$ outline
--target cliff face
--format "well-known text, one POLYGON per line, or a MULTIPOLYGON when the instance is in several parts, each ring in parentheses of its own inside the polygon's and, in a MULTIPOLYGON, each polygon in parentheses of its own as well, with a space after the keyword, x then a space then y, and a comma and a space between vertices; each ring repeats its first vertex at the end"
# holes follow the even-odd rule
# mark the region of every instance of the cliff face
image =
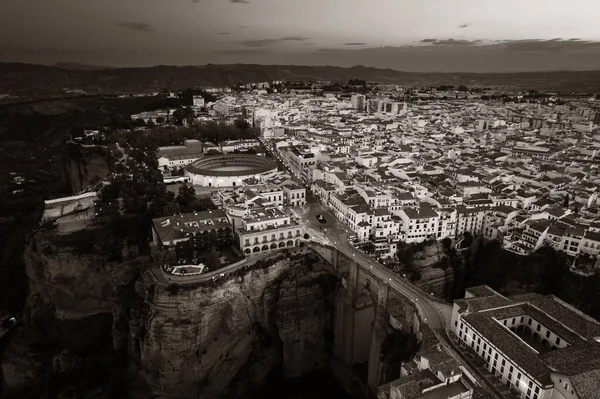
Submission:
POLYGON ((127 262, 110 262, 100 255, 78 253, 72 248, 62 248, 52 233, 37 233, 27 249, 25 256, 26 272, 29 282, 29 294, 23 322, 5 342, 0 361, 8 393, 19 398, 49 397, 132 398, 236 398, 256 392, 272 379, 293 378, 317 369, 327 368, 332 339, 334 308, 337 281, 331 274, 331 266, 308 249, 277 253, 241 270, 218 279, 192 285, 167 285, 155 276, 150 258, 139 257, 127 262))
POLYGON ((64 179, 69 185, 73 193, 78 193, 96 181, 106 178, 110 172, 107 160, 107 150, 99 146, 91 147, 81 147, 77 145, 70 145, 64 157, 63 166, 64 179))
POLYGON ((435 241, 426 243, 423 249, 414 254, 414 266, 420 271, 421 279, 416 283, 420 288, 427 292, 431 292, 436 296, 442 298, 446 296, 451 286, 452 288, 454 281, 454 272, 450 265, 449 256, 441 241, 435 241))
POLYGON ((144 379, 157 398, 203 397, 201 398, 238 397, 259 387, 280 369, 282 378, 298 377, 309 371, 327 366, 329 345, 332 337, 333 308, 336 280, 329 274, 330 266, 311 252, 304 251, 291 255, 280 254, 259 264, 213 282, 191 286, 170 287, 156 283, 151 271, 146 272, 136 286, 137 293, 148 302, 130 321, 130 347, 139 364, 144 379))
POLYGON ((74 383, 78 392, 97 392, 104 397, 110 397, 113 388, 104 385, 113 377, 105 373, 104 367, 114 367, 116 371, 124 366, 114 363, 127 340, 122 337, 128 333, 123 327, 123 319, 127 317, 133 285, 142 267, 149 265, 149 259, 141 257, 124 263, 110 262, 97 255, 80 255, 71 249, 61 248, 53 243, 51 233, 38 233, 31 241, 24 254, 25 265, 29 286, 27 303, 22 321, 7 341, 0 360, 7 390, 19 397, 35 397, 43 394, 72 392, 74 383), (48 384, 48 379, 61 382, 56 385, 48 384))

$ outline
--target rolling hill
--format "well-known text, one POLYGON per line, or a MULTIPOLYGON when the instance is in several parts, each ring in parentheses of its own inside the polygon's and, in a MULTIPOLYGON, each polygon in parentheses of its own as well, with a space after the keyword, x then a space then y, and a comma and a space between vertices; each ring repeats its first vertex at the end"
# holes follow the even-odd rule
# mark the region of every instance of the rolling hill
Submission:
POLYGON ((0 99, 4 102, 86 94, 116 94, 158 91, 164 89, 176 90, 199 86, 219 86, 240 83, 280 80, 322 80, 346 82, 350 79, 360 79, 382 83, 412 86, 439 85, 443 84, 494 87, 504 87, 569 92, 573 91, 593 93, 600 92, 600 71, 561 71, 557 72, 484 74, 468 73, 415 73, 359 66, 348 68, 325 66, 261 65, 242 64, 189 66, 158 66, 142 68, 107 68, 68 64, 50 66, 16 63, 0 63, 0 99))

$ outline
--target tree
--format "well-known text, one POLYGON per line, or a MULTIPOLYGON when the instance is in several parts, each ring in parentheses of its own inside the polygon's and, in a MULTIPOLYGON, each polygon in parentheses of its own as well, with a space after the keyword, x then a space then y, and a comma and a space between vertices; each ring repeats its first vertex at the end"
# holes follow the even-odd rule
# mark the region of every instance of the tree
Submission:
POLYGON ((569 199, 569 194, 567 193, 563 203, 563 207, 567 208, 569 207, 569 203, 570 197, 569 199))
POLYGON ((176 198, 177 203, 179 204, 182 211, 185 213, 192 203, 197 200, 196 193, 194 187, 184 184, 179 187, 178 194, 176 198))
POLYGON ((251 126, 250 125, 246 120, 240 119, 236 119, 238 120, 235 120, 234 124, 238 129, 243 130, 247 129, 251 126))
POLYGON ((464 232, 463 237, 463 241, 461 245, 461 248, 469 248, 473 243, 474 239, 471 233, 467 231, 468 232, 464 232))
POLYGON ((410 333, 399 330, 394 330, 385 337, 381 345, 381 350, 380 357, 383 363, 387 365, 399 365, 403 362, 408 361, 413 358, 420 348, 420 344, 418 338, 414 333, 410 333))
POLYGON ((156 118, 156 122, 157 124, 161 124, 165 123, 165 118, 161 116, 156 118))
POLYGON ((372 242, 368 241, 363 246, 363 250, 367 253, 374 253, 376 249, 375 245, 372 242))
POLYGON ((469 91, 468 87, 464 86, 465 85, 461 85, 458 87, 458 91, 464 92, 468 92, 469 91))
POLYGON ((172 176, 177 176, 181 177, 185 175, 185 172, 183 168, 178 168, 172 171, 172 176))

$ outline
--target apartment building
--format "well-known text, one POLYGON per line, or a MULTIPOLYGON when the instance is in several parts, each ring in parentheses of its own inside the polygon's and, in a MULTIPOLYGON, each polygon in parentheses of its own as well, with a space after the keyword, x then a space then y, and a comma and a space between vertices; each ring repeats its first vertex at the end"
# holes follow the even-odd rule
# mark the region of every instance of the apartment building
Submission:
POLYGON ((366 103, 366 96, 362 94, 352 94, 351 97, 351 102, 352 108, 360 112, 364 112, 365 111, 366 103))
POLYGON ((422 207, 418 209, 404 209, 399 212, 399 216, 403 222, 402 224, 401 231, 404 237, 404 241, 408 243, 424 241, 428 239, 437 239, 441 237, 441 232, 439 224, 440 218, 439 214, 433 209, 426 207, 422 207))
POLYGON ((462 236, 466 231, 473 235, 481 234, 483 230, 483 220, 486 213, 486 209, 476 208, 468 208, 460 205, 457 209, 456 233, 455 234, 457 237, 462 236))
POLYGON ((285 194, 285 201, 286 205, 294 207, 306 205, 306 188, 302 187, 298 185, 286 185, 282 188, 285 194))
POLYGON ((317 165, 317 156, 312 152, 304 149, 293 147, 288 147, 286 151, 282 151, 283 158, 285 159, 292 174, 299 180, 304 183, 312 182, 313 178, 313 171, 317 165))

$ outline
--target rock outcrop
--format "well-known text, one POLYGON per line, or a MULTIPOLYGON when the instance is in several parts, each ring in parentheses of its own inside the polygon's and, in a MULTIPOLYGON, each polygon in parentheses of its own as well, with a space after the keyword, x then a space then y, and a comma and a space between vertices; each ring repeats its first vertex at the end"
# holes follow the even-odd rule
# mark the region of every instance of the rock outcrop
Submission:
POLYGON ((63 162, 63 175, 70 188, 73 193, 79 193, 90 185, 107 177, 110 171, 107 159, 108 150, 104 147, 98 146, 85 147, 74 144, 72 144, 67 147, 63 162))
POLYGON ((427 292, 433 293, 437 297, 443 298, 447 295, 449 288, 454 284, 454 272, 450 265, 449 254, 441 241, 428 242, 424 245, 423 249, 415 253, 413 263, 415 268, 419 270, 421 277, 417 284, 417 286, 427 292))
MULTIPOLYGON (((97 368, 105 361, 109 363, 118 356, 119 345, 127 340, 118 340, 123 323, 121 319, 132 304, 127 302, 134 296, 128 295, 128 291, 133 293, 133 285, 141 269, 149 265, 149 257, 142 257, 125 262, 111 262, 99 255, 78 254, 70 248, 62 248, 55 243, 53 233, 39 231, 30 242, 24 254, 25 265, 29 286, 27 303, 22 321, 7 340, 1 362, 7 392, 13 392, 19 397, 33 396, 49 392, 45 380, 51 376, 67 380, 71 379, 74 369, 84 369, 97 361, 97 368)), ((63 387, 57 386, 55 392, 61 392, 63 387)))
POLYGON ((23 321, 7 339, 0 357, 8 397, 51 397, 194 398, 236 398, 258 390, 273 379, 295 378, 314 370, 327 368, 332 340, 335 294, 338 283, 331 273, 331 266, 308 249, 279 252, 226 276, 200 283, 181 285, 166 285, 153 267, 150 257, 138 257, 125 262, 110 261, 98 254, 82 253, 55 244, 61 241, 50 232, 40 232, 34 238, 25 253, 26 272, 29 280, 29 294, 23 321))
POLYGON ((336 281, 330 274, 330 266, 309 250, 292 253, 280 254, 217 281, 187 286, 170 286, 158 283, 152 271, 147 271, 137 285, 137 292, 148 303, 131 321, 130 346, 148 385, 156 397, 165 398, 195 397, 214 398, 225 396, 235 397, 261 387, 269 376, 281 370, 280 378, 298 377, 310 371, 326 367, 329 357, 329 348, 332 338, 333 309, 336 281))

